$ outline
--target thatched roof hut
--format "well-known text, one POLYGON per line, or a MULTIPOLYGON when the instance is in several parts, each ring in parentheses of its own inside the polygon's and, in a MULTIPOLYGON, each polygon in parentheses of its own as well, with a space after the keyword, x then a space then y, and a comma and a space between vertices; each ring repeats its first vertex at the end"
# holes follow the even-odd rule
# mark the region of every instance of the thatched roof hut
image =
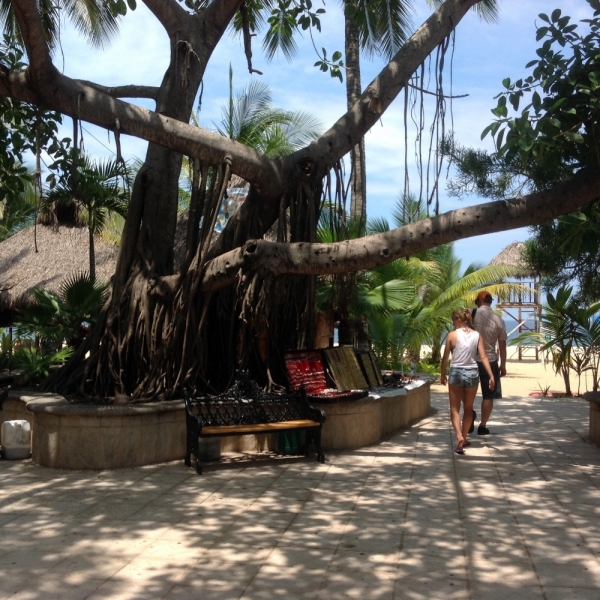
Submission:
MULTIPOLYGON (((34 226, 22 230, 0 243, 0 313, 12 312, 29 299, 31 291, 37 286, 56 291, 67 276, 89 271, 89 235, 86 227, 63 226, 55 227, 37 225, 34 232, 34 226), (34 234, 37 241, 37 253, 35 249, 34 234)), ((119 248, 99 237, 95 238, 96 276, 99 281, 109 281, 114 273, 119 248)))
MULTIPOLYGON (((89 272, 89 234, 87 228, 63 224, 56 226, 48 226, 39 224, 22 230, 0 243, 0 327, 10 323, 15 310, 29 301, 33 288, 40 287, 51 290, 58 290, 61 284, 67 277, 84 272, 89 272), (36 241, 38 252, 35 251, 36 241)), ((109 282, 114 273, 119 250, 117 246, 106 241, 101 236, 95 236, 95 262, 96 276, 99 281, 109 282)), ((178 218, 175 238, 174 259, 176 270, 180 269, 185 257, 185 246, 188 214, 185 210, 178 218)), ((230 193, 238 191, 237 196, 246 196, 238 192, 242 187, 228 190, 230 193)), ((211 243, 220 235, 215 230, 211 243)))
POLYGON ((513 242, 505 248, 496 256, 489 263, 490 266, 506 266, 515 267, 520 270, 520 277, 535 277, 538 275, 527 267, 524 257, 525 244, 522 242, 513 242))

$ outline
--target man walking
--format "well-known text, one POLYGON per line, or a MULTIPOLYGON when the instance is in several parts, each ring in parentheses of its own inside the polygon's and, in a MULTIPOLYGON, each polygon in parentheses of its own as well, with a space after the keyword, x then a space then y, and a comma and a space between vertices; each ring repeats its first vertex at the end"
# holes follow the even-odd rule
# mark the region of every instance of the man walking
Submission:
POLYGON ((490 433, 486 425, 492 411, 494 398, 502 398, 500 378, 506 375, 506 343, 507 335, 504 321, 491 309, 492 297, 490 293, 484 290, 479 292, 475 301, 477 308, 473 320, 475 329, 480 335, 483 340, 487 358, 489 360, 496 384, 494 388, 490 390, 489 385, 489 376, 481 361, 477 362, 479 371, 482 395, 481 418, 477 433, 482 436, 490 433), (498 357, 496 353, 496 344, 498 348, 498 353, 500 357, 500 364, 498 364, 498 357))

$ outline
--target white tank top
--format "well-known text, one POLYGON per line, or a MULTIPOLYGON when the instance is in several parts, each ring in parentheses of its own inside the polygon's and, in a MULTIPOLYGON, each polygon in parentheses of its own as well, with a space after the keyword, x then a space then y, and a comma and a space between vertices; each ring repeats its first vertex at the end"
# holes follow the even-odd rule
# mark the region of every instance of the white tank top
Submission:
POLYGON ((457 330, 456 329, 457 337, 456 345, 452 351, 452 359, 451 366, 453 367, 466 368, 477 368, 476 358, 479 339, 479 333, 471 329, 467 334, 462 328, 457 330))

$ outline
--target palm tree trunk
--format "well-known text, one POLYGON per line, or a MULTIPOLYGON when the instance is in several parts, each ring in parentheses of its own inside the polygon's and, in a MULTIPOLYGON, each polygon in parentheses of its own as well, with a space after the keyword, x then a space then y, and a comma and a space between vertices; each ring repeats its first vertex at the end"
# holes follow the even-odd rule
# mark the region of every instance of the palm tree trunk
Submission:
POLYGON ((89 240, 89 265, 90 277, 92 281, 95 281, 95 248, 93 228, 88 226, 89 240))
MULTIPOLYGON (((347 102, 348 108, 352 107, 361 95, 360 53, 359 42, 359 31, 353 20, 346 15, 345 20, 345 45, 347 102)), ((362 229, 366 222, 366 167, 364 138, 351 150, 351 195, 350 214, 352 218, 360 223, 362 229)))

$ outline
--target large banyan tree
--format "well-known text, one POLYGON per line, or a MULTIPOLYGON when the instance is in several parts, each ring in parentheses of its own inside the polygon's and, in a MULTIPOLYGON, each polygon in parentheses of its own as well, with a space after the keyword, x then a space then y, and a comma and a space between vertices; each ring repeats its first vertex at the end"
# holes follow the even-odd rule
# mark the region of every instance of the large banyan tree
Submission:
POLYGON ((142 0, 163 27, 170 40, 170 64, 159 87, 110 88, 92 82, 69 79, 55 67, 44 26, 47 6, 62 3, 33 0, 10 0, 29 59, 26 68, 12 70, 0 64, 0 94, 103 127, 119 135, 137 136, 149 142, 146 159, 135 181, 110 299, 94 332, 71 361, 47 384, 61 394, 132 401, 173 397, 185 382, 204 390, 220 390, 227 385, 237 367, 248 368, 262 384, 283 384, 282 350, 292 348, 309 348, 314 345, 316 275, 346 273, 371 268, 456 239, 539 223, 583 206, 600 194, 600 178, 596 169, 582 169, 570 182, 540 193, 474 206, 446 213, 382 234, 331 244, 315 243, 315 233, 324 198, 336 200, 340 162, 402 92, 417 69, 450 36, 468 10, 481 0, 447 0, 430 16, 367 87, 355 104, 326 132, 303 149, 273 160, 244 145, 188 124, 210 56, 232 20, 246 11, 244 0, 215 0, 203 3, 185 2, 185 7, 176 0, 142 0), (190 158, 194 170, 183 266, 176 272, 174 261, 180 171, 184 155, 190 158), (249 196, 215 242, 212 237, 218 209, 232 174, 250 182, 249 196), (156 110, 145 110, 119 98, 136 97, 154 98, 156 110))

